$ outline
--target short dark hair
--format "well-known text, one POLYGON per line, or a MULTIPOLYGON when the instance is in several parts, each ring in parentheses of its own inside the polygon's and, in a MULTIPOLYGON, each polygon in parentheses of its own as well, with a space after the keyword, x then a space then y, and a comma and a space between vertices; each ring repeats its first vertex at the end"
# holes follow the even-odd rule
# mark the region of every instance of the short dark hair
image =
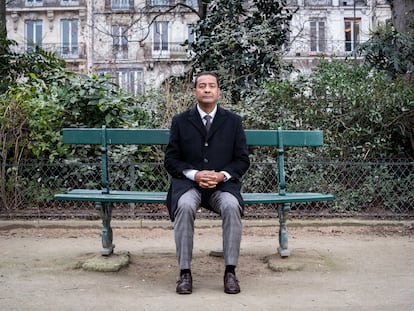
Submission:
POLYGON ((215 77, 217 81, 217 85, 219 86, 219 79, 218 74, 212 71, 205 71, 198 73, 195 77, 194 82, 194 86, 192 87, 196 88, 197 86, 197 82, 199 77, 207 75, 210 75, 215 77))

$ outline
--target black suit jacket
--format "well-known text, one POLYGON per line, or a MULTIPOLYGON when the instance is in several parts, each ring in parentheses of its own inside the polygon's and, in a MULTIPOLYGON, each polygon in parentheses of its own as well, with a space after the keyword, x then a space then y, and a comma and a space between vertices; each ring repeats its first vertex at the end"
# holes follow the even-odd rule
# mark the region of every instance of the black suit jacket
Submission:
POLYGON ((229 192, 237 197, 242 207, 245 207, 240 193, 241 185, 240 179, 250 166, 245 134, 242 125, 241 117, 219 106, 208 134, 201 119, 196 106, 191 109, 175 116, 172 120, 169 142, 166 149, 164 165, 171 176, 171 182, 167 198, 167 205, 171 220, 174 220, 174 213, 178 200, 182 194, 191 188, 196 187, 200 189, 196 182, 188 179, 182 174, 185 169, 226 171, 233 177, 228 181, 219 183, 214 190, 202 190, 202 206, 210 208, 204 198, 216 190, 229 192))

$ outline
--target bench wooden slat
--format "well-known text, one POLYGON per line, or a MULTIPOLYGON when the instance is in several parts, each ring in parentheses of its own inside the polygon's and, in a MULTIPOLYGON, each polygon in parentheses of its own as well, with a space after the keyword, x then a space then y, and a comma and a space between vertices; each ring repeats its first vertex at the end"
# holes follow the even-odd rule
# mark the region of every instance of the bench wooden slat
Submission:
POLYGON ((246 204, 274 203, 280 204, 285 203, 315 202, 318 201, 330 201, 334 199, 334 196, 330 194, 314 193, 301 193, 297 192, 293 193, 288 193, 288 191, 285 195, 281 195, 277 193, 242 193, 242 196, 246 204))
POLYGON ((61 200, 78 201, 101 202, 111 202, 118 203, 122 202, 129 203, 166 203, 167 192, 148 192, 114 191, 109 194, 102 193, 98 190, 89 190, 79 189, 80 191, 70 192, 63 194, 56 194, 55 199, 61 200))
POLYGON ((283 142, 283 146, 323 146, 323 131, 315 131, 295 130, 245 130, 247 142, 248 145, 255 146, 277 146, 280 144, 279 137, 280 131, 283 142))
MULTIPOLYGON (((106 144, 133 144, 164 145, 168 143, 169 135, 169 129, 122 129, 118 128, 112 129, 105 129, 106 139, 106 144)), ((99 145, 102 144, 103 129, 97 128, 65 128, 63 131, 63 143, 68 144, 95 144, 99 145)))
MULTIPOLYGON (((162 145, 167 145, 169 137, 169 129, 110 129, 105 129, 106 140, 106 144, 122 144, 162 145)), ((323 146, 323 131, 281 130, 281 135, 284 146, 323 146)), ((63 143, 68 144, 95 144, 99 145, 103 143, 103 130, 98 128, 82 128, 78 129, 72 128, 65 128, 63 131, 63 143)), ((247 142, 249 146, 279 146, 279 134, 278 130, 245 130, 247 142)))

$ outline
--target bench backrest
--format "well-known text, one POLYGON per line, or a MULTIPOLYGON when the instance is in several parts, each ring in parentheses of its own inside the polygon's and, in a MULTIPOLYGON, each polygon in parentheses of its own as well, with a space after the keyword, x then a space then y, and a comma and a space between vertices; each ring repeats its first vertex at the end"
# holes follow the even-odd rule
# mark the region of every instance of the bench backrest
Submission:
MULTIPOLYGON (((131 129, 109 128, 104 127, 100 128, 67 128, 63 129, 63 143, 70 144, 101 145, 101 154, 102 158, 101 167, 101 181, 103 192, 109 193, 108 176, 108 166, 107 145, 164 145, 168 144, 169 136, 169 129, 131 129)), ((323 145, 323 132, 318 130, 313 131, 297 130, 279 130, 245 130, 245 132, 248 146, 273 146, 277 148, 278 154, 277 164, 278 166, 279 190, 279 195, 284 195, 286 191, 284 164, 284 147, 289 146, 308 147, 312 146, 317 147, 323 145)))
MULTIPOLYGON (((117 145, 121 144, 155 145, 167 145, 169 137, 169 129, 131 129, 109 128, 67 128, 63 129, 63 143, 68 144, 85 144, 108 145, 112 144, 117 145)), ((253 146, 323 146, 323 131, 289 130, 280 130, 245 130, 248 145, 253 146)))

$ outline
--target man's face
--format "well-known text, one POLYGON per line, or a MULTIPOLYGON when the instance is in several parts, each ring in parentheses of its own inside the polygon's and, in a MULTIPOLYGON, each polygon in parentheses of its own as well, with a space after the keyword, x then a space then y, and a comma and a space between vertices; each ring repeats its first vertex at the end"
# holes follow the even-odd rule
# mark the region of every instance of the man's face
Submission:
POLYGON ((219 100, 220 91, 216 77, 211 75, 201 75, 203 76, 198 77, 196 86, 193 90, 193 93, 201 107, 213 107, 217 104, 218 98, 219 100))

